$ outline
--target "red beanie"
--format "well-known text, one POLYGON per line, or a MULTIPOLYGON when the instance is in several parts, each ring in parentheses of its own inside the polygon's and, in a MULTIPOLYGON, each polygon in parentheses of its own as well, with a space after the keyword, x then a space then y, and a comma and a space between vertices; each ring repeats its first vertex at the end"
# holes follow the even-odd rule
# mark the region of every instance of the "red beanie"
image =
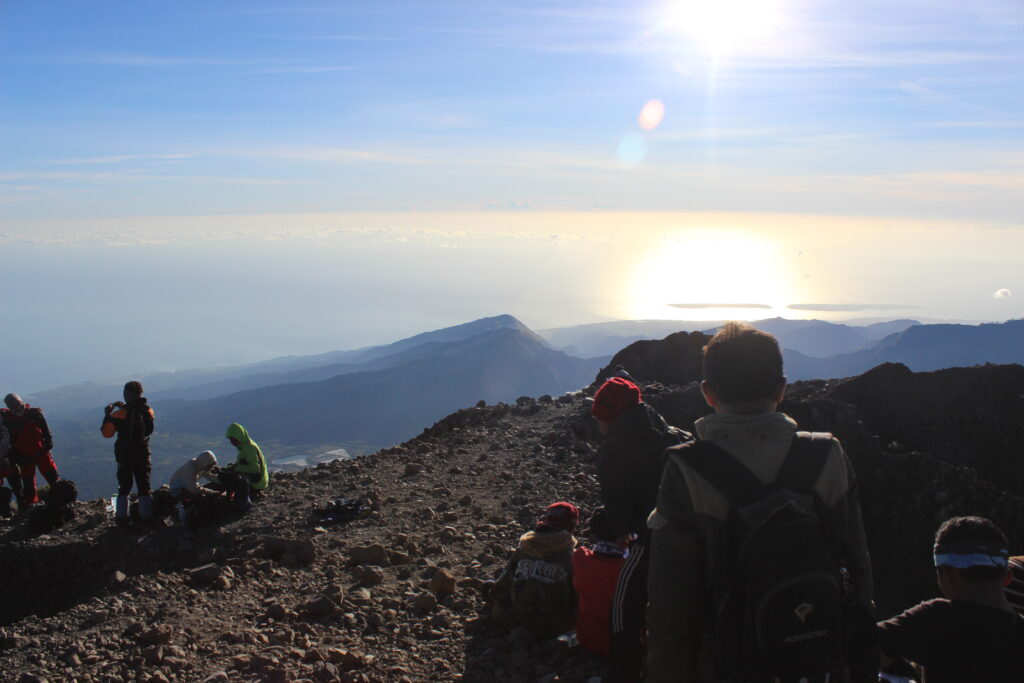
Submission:
POLYGON ((595 394, 592 409, 593 416, 601 422, 610 424, 614 422, 627 410, 642 400, 640 389, 634 383, 620 377, 612 377, 605 381, 595 394))
POLYGON ((562 501, 549 505, 539 523, 545 525, 566 530, 570 532, 574 532, 578 524, 579 514, 577 507, 569 502, 562 501))

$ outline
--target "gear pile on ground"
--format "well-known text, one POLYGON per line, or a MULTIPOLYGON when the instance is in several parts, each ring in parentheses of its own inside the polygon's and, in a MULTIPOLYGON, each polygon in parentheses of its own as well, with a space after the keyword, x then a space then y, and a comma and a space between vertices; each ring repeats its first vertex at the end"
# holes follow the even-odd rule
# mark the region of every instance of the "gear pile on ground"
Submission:
MULTIPOLYGON (((587 681, 604 674, 604 662, 559 639, 538 642, 523 628, 504 633, 489 622, 478 588, 501 569, 517 539, 551 501, 576 502, 584 518, 599 504, 592 458, 599 439, 589 415, 589 390, 560 397, 521 398, 513 405, 479 406, 454 413, 409 442, 354 461, 337 461, 298 473, 274 475, 270 490, 246 516, 195 533, 167 525, 140 534, 114 528, 103 500, 78 504, 77 518, 48 535, 32 539, 23 518, 0 528, 0 572, 8 589, 0 607, 0 666, 8 680, 147 681, 587 681), (322 527, 315 510, 338 498, 367 501, 372 512, 347 522, 322 527)), ((937 593, 929 558, 936 523, 954 514, 982 514, 995 520, 1012 536, 1017 554, 1024 539, 1024 502, 962 465, 951 464, 878 432, 861 408, 871 390, 886 392, 886 383, 866 381, 868 374, 846 382, 797 382, 783 408, 809 429, 834 431, 843 441, 858 472, 863 509, 875 568, 880 617, 937 593)), ((645 381, 643 394, 671 423, 687 428, 706 411, 696 384, 671 387, 645 381)), ((907 407, 906 432, 926 444, 930 425, 948 430, 949 425, 907 407)), ((1023 454, 1020 440, 1006 456, 1007 468, 1017 472, 1023 454)), ((1018 374, 976 367, 966 373, 1018 374)), ((949 380, 958 387, 970 384, 960 373, 949 380)))

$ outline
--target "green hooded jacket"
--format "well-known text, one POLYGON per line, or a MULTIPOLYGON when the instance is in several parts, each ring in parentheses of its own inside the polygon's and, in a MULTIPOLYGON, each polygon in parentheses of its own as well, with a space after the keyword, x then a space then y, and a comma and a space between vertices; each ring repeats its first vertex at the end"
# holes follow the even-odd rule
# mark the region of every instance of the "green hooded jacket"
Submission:
POLYGON ((226 435, 229 439, 234 438, 238 444, 238 451, 234 470, 245 474, 249 477, 251 488, 255 490, 262 490, 268 487, 269 479, 266 461, 259 447, 251 438, 244 427, 237 423, 233 423, 228 427, 226 435))

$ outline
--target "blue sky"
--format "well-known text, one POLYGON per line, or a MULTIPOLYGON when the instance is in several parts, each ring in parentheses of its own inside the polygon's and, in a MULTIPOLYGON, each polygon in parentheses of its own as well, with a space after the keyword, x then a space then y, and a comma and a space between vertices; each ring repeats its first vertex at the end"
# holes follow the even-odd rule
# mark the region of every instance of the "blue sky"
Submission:
POLYGON ((863 0, 660 0, 648 2, 59 2, 12 0, 0 3, 0 290, 0 311, 25 355, 0 365, 0 374, 37 386, 140 371, 240 362, 382 342, 487 315, 512 313, 536 328, 622 318, 721 317, 722 311, 674 308, 673 304, 754 302, 772 307, 771 315, 817 316, 870 315, 981 320, 1022 317, 1024 220, 1024 7, 1019 0, 863 0), (145 325, 124 325, 143 309, 145 325))
POLYGON ((386 3, 6 2, 0 8, 0 145, 0 205, 9 220, 262 212, 521 208, 552 210, 727 210, 949 218, 1019 225, 1016 195, 1024 179, 1024 7, 1018 1, 842 2, 721 0, 728 18, 702 16, 702 3, 678 2, 390 2, 386 3), (645 101, 663 101, 666 115, 657 129, 644 132, 636 122, 645 101), (733 19, 766 2, 778 8, 761 26, 736 26, 733 19), (638 163, 622 163, 620 145, 627 135, 647 148, 638 163), (707 35, 732 32, 736 39, 717 54, 707 35))

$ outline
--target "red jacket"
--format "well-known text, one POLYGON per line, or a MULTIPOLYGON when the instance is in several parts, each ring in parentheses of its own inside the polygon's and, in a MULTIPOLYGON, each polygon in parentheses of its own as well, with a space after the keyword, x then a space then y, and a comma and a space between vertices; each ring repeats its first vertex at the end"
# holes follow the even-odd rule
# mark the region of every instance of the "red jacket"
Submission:
POLYGON ((32 458, 50 452, 53 446, 51 433, 42 412, 39 408, 26 405, 25 411, 19 416, 6 409, 0 410, 0 416, 8 430, 10 437, 11 450, 17 458, 32 458))
POLYGON ((594 653, 607 656, 610 651, 610 617, 611 607, 624 558, 595 553, 588 547, 578 547, 573 554, 573 584, 578 596, 578 616, 576 626, 577 638, 581 646, 594 653))

